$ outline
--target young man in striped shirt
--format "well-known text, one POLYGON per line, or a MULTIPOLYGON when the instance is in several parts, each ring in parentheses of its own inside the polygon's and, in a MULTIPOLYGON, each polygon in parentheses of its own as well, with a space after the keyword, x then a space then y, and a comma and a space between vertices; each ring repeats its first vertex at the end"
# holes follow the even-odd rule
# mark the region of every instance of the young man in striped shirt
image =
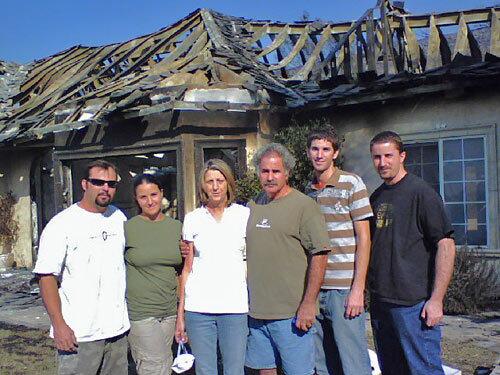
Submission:
POLYGON ((341 170, 334 165, 339 153, 339 139, 334 129, 329 127, 311 133, 307 141, 307 154, 314 168, 314 178, 306 188, 306 193, 316 200, 325 216, 332 249, 329 255, 324 281, 319 296, 320 312, 317 318, 316 349, 316 371, 318 375, 332 374, 357 375, 371 375, 365 330, 364 295, 366 277, 370 255, 370 237, 369 218, 373 215, 365 185, 359 176, 341 170))

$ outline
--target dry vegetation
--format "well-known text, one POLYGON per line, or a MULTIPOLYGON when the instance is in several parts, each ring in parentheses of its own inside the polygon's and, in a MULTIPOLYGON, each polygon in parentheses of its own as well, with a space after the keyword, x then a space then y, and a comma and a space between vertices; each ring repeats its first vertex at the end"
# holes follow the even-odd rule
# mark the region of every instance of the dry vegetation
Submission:
POLYGON ((42 375, 53 375, 55 372, 55 355, 52 342, 48 337, 46 331, 24 328, 26 327, 6 325, 0 323, 0 375, 29 375, 33 374, 42 375))
POLYGON ((11 246, 16 240, 18 234, 19 228, 19 223, 15 220, 14 215, 14 206, 16 203, 16 199, 10 191, 8 193, 0 195, 0 244, 1 246, 0 253, 7 253, 11 251, 11 246))
MULTIPOLYGON (((47 332, 39 330, 2 324, 0 322, 0 375, 51 375, 55 373, 55 355, 52 342, 47 336, 47 332)), ((461 342, 457 342, 445 339, 443 343, 444 359, 446 363, 461 369, 464 375, 472 375, 478 366, 483 366, 487 367, 493 364, 496 358, 496 354, 489 350, 477 347, 472 341, 461 342)), ((373 339, 369 337, 370 345, 373 339)), ((133 374, 132 367, 129 374, 133 374)))

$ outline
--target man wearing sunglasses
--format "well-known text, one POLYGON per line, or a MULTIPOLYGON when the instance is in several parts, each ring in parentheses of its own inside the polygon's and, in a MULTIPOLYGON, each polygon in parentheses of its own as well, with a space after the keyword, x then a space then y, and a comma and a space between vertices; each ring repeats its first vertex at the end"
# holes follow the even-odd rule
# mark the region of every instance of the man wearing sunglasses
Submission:
POLYGON ((97 160, 87 165, 85 178, 80 182, 84 193, 82 199, 56 215, 47 225, 41 235, 37 262, 33 272, 39 276, 41 295, 51 321, 51 333, 58 351, 58 374, 100 374, 121 375, 127 373, 127 346, 125 334, 129 327, 129 323, 125 299, 124 235, 123 226, 126 217, 120 210, 110 204, 116 192, 118 176, 116 166, 103 160, 97 160))

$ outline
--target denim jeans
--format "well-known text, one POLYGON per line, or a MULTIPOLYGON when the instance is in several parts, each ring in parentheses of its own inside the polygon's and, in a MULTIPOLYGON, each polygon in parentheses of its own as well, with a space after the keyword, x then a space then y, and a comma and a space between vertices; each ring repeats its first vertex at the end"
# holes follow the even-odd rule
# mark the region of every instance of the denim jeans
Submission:
POLYGON ((193 355, 195 356, 195 370, 197 375, 218 375, 217 360, 217 343, 218 343, 222 358, 223 372, 226 375, 243 375, 248 331, 248 321, 247 314, 213 314, 192 312, 186 311, 185 316, 186 329, 193 355))
POLYGON ((315 345, 316 351, 316 373, 319 375, 345 374, 343 375, 371 375, 371 369, 366 337, 365 322, 365 313, 353 319, 346 319, 344 316, 345 309, 344 304, 350 290, 334 289, 332 290, 322 289, 319 294, 319 303, 320 311, 316 323, 315 345))
POLYGON ((439 326, 428 328, 420 316, 425 300, 412 306, 405 306, 382 302, 376 300, 371 302, 370 314, 379 363, 383 375, 444 375, 441 359, 441 332, 439 326))
POLYGON ((285 375, 310 375, 314 373, 314 344, 313 337, 315 330, 314 325, 309 331, 305 332, 300 330, 296 327, 294 318, 274 320, 262 320, 249 317, 249 327, 250 333, 248 339, 246 362, 246 366, 253 369, 271 369, 281 366, 285 375))
POLYGON ((130 321, 131 327, 128 337, 131 353, 136 365, 136 370, 138 375, 146 375, 150 374, 165 375, 171 374, 171 368, 173 360, 172 345, 175 330, 176 316, 169 316, 171 317, 157 318, 153 317, 137 321, 130 321))

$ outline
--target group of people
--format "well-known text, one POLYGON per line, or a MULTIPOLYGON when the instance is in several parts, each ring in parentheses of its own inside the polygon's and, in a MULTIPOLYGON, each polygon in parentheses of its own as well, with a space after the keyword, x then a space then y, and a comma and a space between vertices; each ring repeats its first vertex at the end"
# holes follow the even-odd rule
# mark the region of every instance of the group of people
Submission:
POLYGON ((387 131, 377 134, 370 143, 371 158, 383 183, 370 197, 360 176, 338 169, 339 139, 333 128, 327 127, 309 134, 306 151, 314 169, 314 177, 302 193, 288 185, 296 160, 282 144, 270 143, 258 150, 252 159, 263 190, 245 206, 235 203, 236 182, 229 166, 219 158, 207 161, 199 174, 198 191, 200 207, 185 215, 183 224, 161 213, 162 187, 155 175, 145 174, 135 177, 134 196, 140 213, 127 221, 122 212, 110 204, 118 186, 117 167, 101 159, 89 164, 82 183, 83 198, 54 217, 42 232, 36 266, 42 297, 51 321, 51 334, 58 350, 58 374, 127 374, 127 341, 139 374, 170 374, 173 340, 191 345, 197 375, 217 375, 219 352, 224 375, 244 374, 244 366, 259 370, 261 375, 276 374, 278 366, 288 375, 331 374, 372 374, 365 332, 365 284, 370 289, 370 313, 379 363, 383 374, 442 374, 439 322, 443 314, 443 299, 452 274, 455 251, 452 228, 439 195, 422 180, 405 171, 403 143, 397 134, 387 131))

